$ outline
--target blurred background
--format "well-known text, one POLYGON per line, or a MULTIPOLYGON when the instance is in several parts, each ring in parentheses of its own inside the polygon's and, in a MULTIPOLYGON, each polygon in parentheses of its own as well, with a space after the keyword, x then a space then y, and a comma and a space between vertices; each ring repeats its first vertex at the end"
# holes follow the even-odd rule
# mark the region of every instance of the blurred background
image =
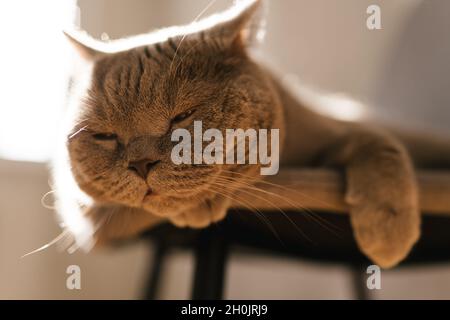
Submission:
MULTIPOLYGON (((106 40, 142 33, 165 26, 189 23, 209 4, 211 0, 119 0, 2 1, 0 13, 0 140, 0 299, 139 299, 146 284, 153 247, 142 240, 114 250, 106 250, 89 255, 60 253, 55 247, 21 259, 23 255, 53 239, 59 232, 53 212, 41 203, 42 197, 50 191, 47 161, 53 151, 59 120, 63 111, 72 58, 70 49, 60 30, 68 26, 77 25, 95 37, 106 40), (73 264, 81 266, 82 290, 67 290, 66 285, 66 268, 73 264)), ((399 126, 417 128, 450 134, 450 94, 447 77, 450 73, 450 1, 440 0, 268 0, 267 39, 258 49, 268 61, 293 82, 305 83, 327 93, 349 95, 362 102, 360 112, 385 122, 394 122, 399 126), (367 9, 372 3, 381 7, 382 30, 371 30, 366 27, 367 9)), ((226 283, 226 299, 353 299, 350 273, 343 267, 242 255, 233 255, 226 283)), ((450 299, 450 264, 388 271, 382 273, 382 289, 373 293, 374 298, 395 299, 450 299)), ((161 298, 183 299, 189 297, 193 257, 183 252, 173 252, 164 275, 161 298)), ((232 0, 216 0, 205 15, 224 9, 232 4, 232 0)), ((347 106, 337 104, 334 111, 345 111, 347 106)), ((44 197, 44 204, 51 205, 51 197, 44 197)))

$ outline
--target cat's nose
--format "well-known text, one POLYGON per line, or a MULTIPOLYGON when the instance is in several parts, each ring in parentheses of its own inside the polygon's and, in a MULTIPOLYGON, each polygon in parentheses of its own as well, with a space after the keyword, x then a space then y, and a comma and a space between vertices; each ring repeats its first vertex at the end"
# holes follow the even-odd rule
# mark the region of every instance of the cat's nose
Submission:
POLYGON ((160 162, 160 160, 144 159, 141 160, 128 162, 130 163, 129 164, 128 169, 134 172, 144 179, 145 180, 146 180, 149 173, 154 166, 160 162))

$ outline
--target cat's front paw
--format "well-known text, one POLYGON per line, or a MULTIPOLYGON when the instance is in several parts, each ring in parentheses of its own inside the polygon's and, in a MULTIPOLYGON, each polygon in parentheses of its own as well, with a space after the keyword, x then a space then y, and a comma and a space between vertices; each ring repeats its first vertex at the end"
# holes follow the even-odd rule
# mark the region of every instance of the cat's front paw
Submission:
POLYGON ((170 221, 176 226, 182 228, 188 227, 198 229, 207 227, 212 224, 220 221, 224 219, 228 210, 230 201, 224 198, 220 197, 215 197, 217 198, 204 200, 201 204, 191 209, 186 210, 175 216, 170 218, 170 221))
POLYGON ((367 199, 366 201, 362 201, 360 205, 353 206, 351 210, 351 221, 357 243, 363 253, 367 256, 375 263, 383 268, 392 268, 405 259, 420 236, 420 217, 418 208, 413 204, 397 199, 379 201, 372 199, 367 199))

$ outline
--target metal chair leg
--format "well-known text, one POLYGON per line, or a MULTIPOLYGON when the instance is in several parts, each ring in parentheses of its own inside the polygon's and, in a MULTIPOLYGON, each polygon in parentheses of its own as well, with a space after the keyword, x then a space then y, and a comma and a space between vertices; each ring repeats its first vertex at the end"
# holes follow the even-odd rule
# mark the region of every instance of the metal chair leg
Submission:
POLYGON ((158 293, 164 260, 167 253, 167 245, 161 241, 155 242, 155 247, 154 252, 152 258, 152 268, 150 276, 148 280, 147 285, 145 291, 144 300, 156 300, 158 297, 158 293))
POLYGON ((226 241, 217 229, 213 230, 211 228, 202 231, 199 237, 195 254, 195 265, 192 294, 192 299, 197 300, 219 300, 223 299, 223 292, 225 277, 225 272, 228 249, 226 241))

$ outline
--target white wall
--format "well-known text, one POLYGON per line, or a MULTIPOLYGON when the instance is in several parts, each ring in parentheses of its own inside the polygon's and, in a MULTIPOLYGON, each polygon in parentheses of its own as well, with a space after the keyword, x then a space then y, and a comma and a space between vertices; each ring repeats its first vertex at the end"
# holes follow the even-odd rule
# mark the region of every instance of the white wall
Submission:
MULTIPOLYGON (((388 53, 402 29, 400 28, 420 1, 416 0, 289 0, 273 1, 267 1, 269 10, 267 38, 261 49, 285 71, 296 74, 306 81, 324 89, 332 91, 342 91, 357 95, 362 98, 369 96, 388 53), (383 31, 369 31, 366 27, 366 10, 369 5, 376 3, 382 7, 383 31)), ((81 11, 81 26, 94 36, 99 37, 104 31, 113 39, 134 34, 143 33, 155 28, 191 22, 211 1, 198 0, 186 2, 178 0, 133 0, 129 1, 119 0, 79 0, 81 11)), ((205 14, 211 13, 227 7, 231 4, 232 0, 218 0, 205 14)))
MULTIPOLYGON (((145 243, 140 243, 115 251, 111 250, 90 255, 79 253, 71 255, 59 251, 54 247, 21 259, 23 255, 39 247, 53 239, 59 234, 60 230, 55 221, 52 210, 44 208, 41 204, 41 199, 50 189, 48 183, 48 173, 45 165, 4 161, 0 160, 0 299, 88 299, 92 298, 111 299, 127 299, 140 297, 143 276, 146 272, 148 256, 150 250, 145 243), (82 291, 71 291, 66 289, 67 267, 73 264, 79 265, 81 269, 82 281, 82 291)), ((45 202, 51 205, 51 197, 47 197, 45 202)))

